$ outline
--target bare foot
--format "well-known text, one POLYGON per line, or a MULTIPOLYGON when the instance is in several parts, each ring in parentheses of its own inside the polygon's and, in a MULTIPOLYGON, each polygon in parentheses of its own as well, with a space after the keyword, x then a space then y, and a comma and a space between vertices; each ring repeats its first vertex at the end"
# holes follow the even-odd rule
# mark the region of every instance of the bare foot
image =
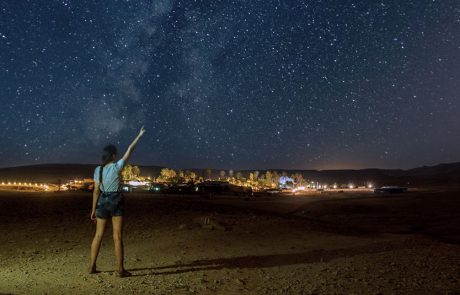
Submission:
POLYGON ((116 271, 115 274, 116 276, 121 278, 125 277, 129 277, 133 275, 129 272, 123 269, 122 271, 116 271))
POLYGON ((100 272, 96 270, 96 266, 90 266, 88 270, 88 273, 91 274, 99 273, 100 272))

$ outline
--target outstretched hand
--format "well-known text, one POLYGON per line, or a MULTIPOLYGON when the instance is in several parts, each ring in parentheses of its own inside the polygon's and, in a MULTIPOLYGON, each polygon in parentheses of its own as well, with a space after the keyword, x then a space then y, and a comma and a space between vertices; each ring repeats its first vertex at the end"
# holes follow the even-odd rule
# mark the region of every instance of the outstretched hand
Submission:
POLYGON ((142 126, 139 132, 139 137, 143 135, 146 131, 144 127, 145 126, 142 126))
POLYGON ((144 127, 145 126, 142 126, 137 136, 136 137, 129 146, 122 159, 124 160, 124 163, 127 163, 130 156, 134 148, 137 144, 139 140, 144 134, 146 131, 144 127))

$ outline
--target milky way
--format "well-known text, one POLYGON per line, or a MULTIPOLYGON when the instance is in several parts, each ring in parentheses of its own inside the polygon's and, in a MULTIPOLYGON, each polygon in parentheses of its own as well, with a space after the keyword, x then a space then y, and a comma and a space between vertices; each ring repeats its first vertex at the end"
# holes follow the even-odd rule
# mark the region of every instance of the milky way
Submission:
POLYGON ((142 124, 148 129, 133 158, 133 163, 182 167, 239 169, 248 168, 330 168, 393 167, 404 168, 460 160, 460 1, 437 1, 183 1, 126 1, 46 0, 24 1, 2 0, 0 6, 0 125, 0 166, 48 163, 99 163, 101 148, 108 143, 116 143, 122 151, 142 124))

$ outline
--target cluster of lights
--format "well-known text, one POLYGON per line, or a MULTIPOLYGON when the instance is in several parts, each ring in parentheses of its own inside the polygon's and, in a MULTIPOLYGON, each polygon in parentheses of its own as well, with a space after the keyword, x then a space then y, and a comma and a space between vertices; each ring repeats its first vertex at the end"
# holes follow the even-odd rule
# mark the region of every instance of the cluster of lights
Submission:
MULTIPOLYGON (((296 192, 310 190, 322 190, 335 189, 333 190, 339 189, 339 185, 336 183, 332 184, 334 185, 325 184, 321 184, 316 182, 312 182, 306 186, 300 186, 293 189, 293 192, 296 192)), ((352 183, 349 183, 346 187, 346 188, 351 189, 360 189, 364 188, 371 189, 375 186, 371 183, 367 183, 365 186, 359 187, 352 183)))
MULTIPOLYGON (((300 186, 294 189, 294 191, 300 191, 308 189, 338 189, 339 187, 339 185, 335 183, 332 185, 325 184, 321 184, 314 182, 312 182, 306 186, 300 186)), ((364 186, 363 187, 359 187, 352 183, 349 183, 346 187, 349 189, 353 189, 366 188, 370 189, 374 188, 374 185, 372 183, 368 183, 364 186)))
POLYGON ((85 185, 89 185, 94 182, 93 181, 92 179, 76 179, 66 182, 68 183, 61 184, 60 189, 61 191, 65 191, 73 188, 77 188, 77 189, 82 187, 85 185))
POLYGON ((36 188, 42 188, 46 190, 49 190, 49 185, 45 184, 34 183, 28 182, 13 182, 10 181, 6 182, 1 182, 0 185, 3 186, 22 186, 36 188))
POLYGON ((129 181, 128 184, 132 186, 144 186, 148 184, 148 182, 144 181, 129 181))
POLYGON ((11 182, 1 182, 1 185, 4 186, 23 186, 40 187, 44 187, 48 186, 46 184, 42 184, 27 182, 13 182, 9 181, 11 182))
MULTIPOLYGON (((49 192, 50 186, 46 184, 42 184, 29 182, 10 182, 12 181, 4 182, 4 181, 0 183, 0 186, 22 186, 34 188, 39 188, 49 192)), ((312 182, 306 186, 299 186, 293 189, 294 192, 302 191, 306 191, 308 189, 337 189, 340 187, 336 184, 331 185, 325 184, 320 184, 316 182, 312 182)), ((81 185, 85 182, 82 180, 72 180, 67 183, 60 186, 60 190, 68 190, 69 186, 73 184, 77 184, 81 185)), ((128 184, 132 186, 144 186, 149 184, 149 181, 129 181, 128 184)), ((350 189, 354 189, 357 187, 353 183, 349 183, 347 187, 350 189)), ((371 189, 375 186, 371 183, 367 183, 366 188, 371 189)), ((270 187, 276 187, 276 183, 272 183, 270 187)), ((251 186, 248 184, 242 184, 245 186, 251 186)))

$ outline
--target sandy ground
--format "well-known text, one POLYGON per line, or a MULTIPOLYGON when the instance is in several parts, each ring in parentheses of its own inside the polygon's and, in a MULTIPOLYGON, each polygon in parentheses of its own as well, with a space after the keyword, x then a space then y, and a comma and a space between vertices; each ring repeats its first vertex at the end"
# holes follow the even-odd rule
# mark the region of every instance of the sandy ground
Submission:
POLYGON ((89 261, 89 247, 95 227, 89 220, 91 194, 79 192, 53 193, 22 193, 0 192, 0 293, 15 294, 318 294, 460 294, 460 192, 420 191, 397 195, 376 195, 363 193, 325 194, 289 197, 262 197, 248 200, 231 197, 222 197, 209 200, 200 197, 182 196, 166 196, 136 193, 126 195, 126 223, 125 232, 126 266, 135 276, 121 279, 113 275, 115 264, 110 225, 104 239, 98 263, 101 273, 92 275, 86 274, 89 261), (209 218, 209 224, 205 224, 204 219, 209 218))

